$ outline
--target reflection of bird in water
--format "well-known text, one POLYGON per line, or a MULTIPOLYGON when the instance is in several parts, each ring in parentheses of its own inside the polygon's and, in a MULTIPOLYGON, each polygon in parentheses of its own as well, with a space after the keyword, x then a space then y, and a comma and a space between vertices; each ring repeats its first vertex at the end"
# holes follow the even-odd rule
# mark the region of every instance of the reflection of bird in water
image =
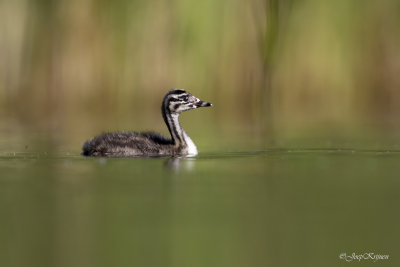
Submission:
POLYGON ((130 157, 153 156, 193 156, 198 154, 196 146, 181 126, 178 119, 181 112, 202 107, 207 107, 212 105, 208 102, 202 101, 184 90, 180 89, 173 89, 166 94, 163 100, 161 109, 163 117, 171 135, 171 140, 165 137, 152 132, 146 132, 142 133, 128 132, 104 133, 84 143, 83 148, 83 155, 87 156, 110 157, 130 157))
POLYGON ((182 170, 187 171, 191 171, 194 169, 194 165, 196 158, 186 158, 176 157, 172 157, 165 161, 164 166, 171 170, 176 171, 180 171, 182 170))

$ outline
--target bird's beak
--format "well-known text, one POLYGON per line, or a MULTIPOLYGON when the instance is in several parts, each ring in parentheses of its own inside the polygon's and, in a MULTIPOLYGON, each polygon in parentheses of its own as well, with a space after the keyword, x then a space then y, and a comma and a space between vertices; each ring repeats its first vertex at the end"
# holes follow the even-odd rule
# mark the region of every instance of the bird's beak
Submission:
POLYGON ((197 105, 195 106, 200 107, 207 107, 212 106, 212 104, 208 102, 204 101, 201 101, 201 100, 195 104, 197 105))

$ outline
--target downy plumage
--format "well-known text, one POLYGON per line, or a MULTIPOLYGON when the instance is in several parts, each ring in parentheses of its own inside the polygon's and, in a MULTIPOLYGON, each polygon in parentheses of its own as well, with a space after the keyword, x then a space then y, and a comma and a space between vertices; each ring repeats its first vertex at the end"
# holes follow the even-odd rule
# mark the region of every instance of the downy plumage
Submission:
POLYGON ((84 143, 83 148, 83 156, 108 157, 141 157, 164 156, 194 156, 198 154, 196 146, 181 126, 178 119, 181 112, 187 111, 201 107, 207 107, 213 104, 203 101, 182 89, 173 89, 166 94, 163 100, 161 108, 163 118, 171 135, 170 139, 156 133, 150 132, 136 133, 138 132, 126 132, 104 133, 84 143))

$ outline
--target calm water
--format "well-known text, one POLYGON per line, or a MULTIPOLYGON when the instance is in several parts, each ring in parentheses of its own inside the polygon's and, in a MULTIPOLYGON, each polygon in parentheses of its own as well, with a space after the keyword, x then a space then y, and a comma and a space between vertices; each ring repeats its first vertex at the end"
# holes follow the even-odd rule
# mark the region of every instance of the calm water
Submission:
MULTIPOLYGON (((217 266, 333 266, 353 264, 338 258, 340 253, 355 254, 370 252, 391 256, 389 260, 378 261, 379 266, 399 266, 400 217, 398 211, 400 200, 400 152, 392 151, 318 150, 283 150, 268 151, 202 154, 195 158, 179 159, 160 158, 126 159, 84 158, 77 154, 57 153, 2 153, 0 157, 0 266, 217 266)), ((372 260, 363 260, 364 264, 372 264, 372 260)))

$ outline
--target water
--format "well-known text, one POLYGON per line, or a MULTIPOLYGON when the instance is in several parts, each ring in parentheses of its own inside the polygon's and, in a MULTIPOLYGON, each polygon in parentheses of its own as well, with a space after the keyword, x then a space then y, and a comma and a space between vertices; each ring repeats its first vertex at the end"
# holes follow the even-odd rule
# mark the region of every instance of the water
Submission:
MULTIPOLYGON (((178 159, 160 158, 112 159, 82 157, 78 154, 56 153, 1 153, 0 158, 0 266, 231 266, 334 266, 350 264, 339 258, 340 253, 357 254, 368 252, 389 255, 389 260, 379 260, 379 266, 397 266, 400 236, 398 208, 400 201, 399 187, 400 151, 326 150, 278 150, 204 153, 194 158, 178 159)), ((373 260, 362 260, 365 264, 373 260)))

